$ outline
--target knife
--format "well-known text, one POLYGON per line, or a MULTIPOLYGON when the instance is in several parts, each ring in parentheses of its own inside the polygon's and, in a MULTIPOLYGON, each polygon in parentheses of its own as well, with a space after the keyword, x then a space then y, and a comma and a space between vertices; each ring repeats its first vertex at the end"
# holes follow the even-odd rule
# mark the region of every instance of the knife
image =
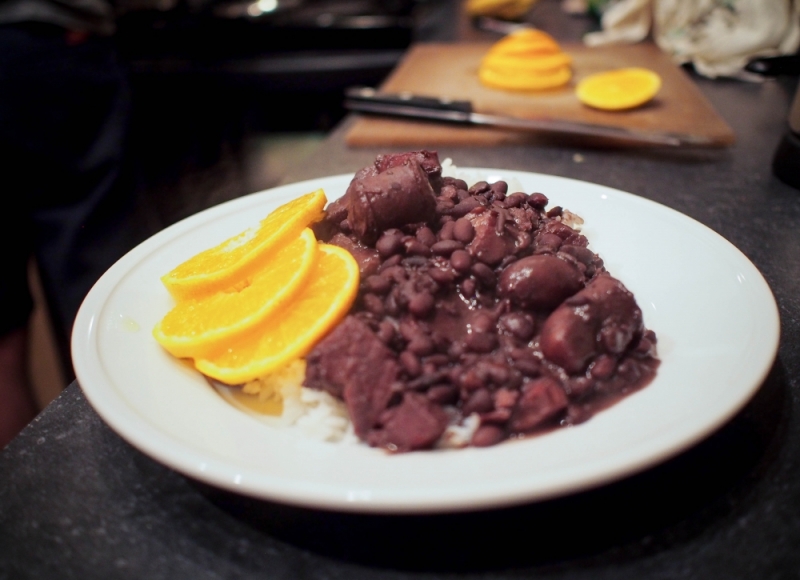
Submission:
POLYGON ((515 130, 599 137, 638 144, 676 147, 685 146, 708 146, 717 144, 713 139, 689 134, 666 132, 655 132, 541 117, 537 118, 524 118, 474 112, 471 102, 466 100, 454 100, 403 93, 381 93, 370 87, 352 87, 345 90, 344 107, 351 111, 465 125, 487 126, 515 130))

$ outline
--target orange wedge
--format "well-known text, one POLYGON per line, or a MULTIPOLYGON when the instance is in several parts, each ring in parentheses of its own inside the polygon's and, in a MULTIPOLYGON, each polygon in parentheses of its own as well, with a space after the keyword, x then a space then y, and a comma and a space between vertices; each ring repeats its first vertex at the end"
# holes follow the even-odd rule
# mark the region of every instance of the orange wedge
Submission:
POLYGON ((583 103, 594 108, 613 111, 630 109, 644 104, 654 98, 661 86, 661 79, 659 75, 649 69, 632 67, 603 72, 588 76, 580 81, 576 88, 576 96, 583 103))
POLYGON ((297 238, 269 253, 262 268, 250 278, 242 280, 226 290, 180 301, 154 328, 153 335, 166 350, 176 357, 197 357, 253 327, 290 300, 294 294, 308 279, 318 254, 316 238, 308 227, 297 238))
POLYGON ((205 296, 223 290, 252 275, 263 266, 264 259, 271 249, 297 236, 306 227, 322 218, 326 199, 324 191, 320 189, 296 199, 278 208, 261 221, 258 227, 246 231, 194 256, 162 277, 162 282, 178 301, 205 296))
POLYGON ((344 316, 354 301, 359 285, 359 267, 350 253, 336 246, 321 244, 316 265, 305 286, 291 303, 244 334, 210 354, 195 360, 195 367, 205 375, 227 384, 241 384, 265 375, 308 353, 317 341, 330 331, 344 316))

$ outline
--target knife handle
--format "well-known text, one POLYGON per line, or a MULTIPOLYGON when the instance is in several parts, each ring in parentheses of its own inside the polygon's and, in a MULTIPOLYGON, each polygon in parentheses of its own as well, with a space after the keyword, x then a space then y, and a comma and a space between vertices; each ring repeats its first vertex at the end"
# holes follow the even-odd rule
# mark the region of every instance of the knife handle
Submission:
POLYGON ((415 95, 408 93, 399 93, 395 94, 381 93, 370 87, 351 87, 345 90, 345 97, 352 101, 370 103, 394 107, 398 106, 441 111, 453 111, 463 113, 472 113, 472 105, 470 101, 448 99, 415 95))

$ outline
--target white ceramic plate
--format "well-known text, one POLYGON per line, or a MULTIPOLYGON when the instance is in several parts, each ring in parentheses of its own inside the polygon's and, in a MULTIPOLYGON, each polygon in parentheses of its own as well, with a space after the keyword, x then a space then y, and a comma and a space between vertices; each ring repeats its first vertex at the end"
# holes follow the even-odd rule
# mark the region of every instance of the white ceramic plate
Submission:
POLYGON ((146 454, 188 476, 242 494, 299 505, 349 511, 395 513, 451 511, 498 506, 553 497, 606 483, 660 462, 704 438, 734 415, 758 389, 776 356, 779 332, 778 310, 768 285, 752 263, 725 239, 687 216, 639 197, 594 184, 545 175, 492 169, 467 169, 470 174, 517 181, 527 192, 544 192, 552 202, 583 216, 590 246, 603 257, 609 270, 633 291, 643 311, 646 325, 657 332, 662 363, 655 380, 647 387, 581 425, 537 437, 486 448, 389 455, 362 445, 340 445, 316 441, 290 428, 271 427, 226 403, 198 373, 166 354, 151 336, 151 329, 171 306, 171 299, 158 278, 182 261, 255 224, 277 205, 322 186, 331 200, 343 194, 351 174, 293 184, 241 198, 204 211, 163 230, 128 253, 98 281, 79 310, 72 339, 72 356, 78 380, 92 406, 117 433, 146 454))

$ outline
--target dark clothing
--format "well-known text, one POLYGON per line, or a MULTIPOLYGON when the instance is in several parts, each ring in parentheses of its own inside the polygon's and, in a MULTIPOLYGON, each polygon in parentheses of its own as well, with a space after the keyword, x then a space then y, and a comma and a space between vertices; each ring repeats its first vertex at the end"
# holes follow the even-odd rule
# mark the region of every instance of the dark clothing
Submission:
POLYGON ((0 240, 5 266, 0 283, 0 335, 25 323, 32 307, 26 284, 26 262, 35 253, 53 319, 63 347, 80 303, 96 279, 135 242, 123 222, 133 207, 133 186, 124 169, 130 108, 130 91, 126 71, 117 59, 112 38, 70 34, 62 27, 41 23, 0 24, 0 164, 4 205, 0 240))

